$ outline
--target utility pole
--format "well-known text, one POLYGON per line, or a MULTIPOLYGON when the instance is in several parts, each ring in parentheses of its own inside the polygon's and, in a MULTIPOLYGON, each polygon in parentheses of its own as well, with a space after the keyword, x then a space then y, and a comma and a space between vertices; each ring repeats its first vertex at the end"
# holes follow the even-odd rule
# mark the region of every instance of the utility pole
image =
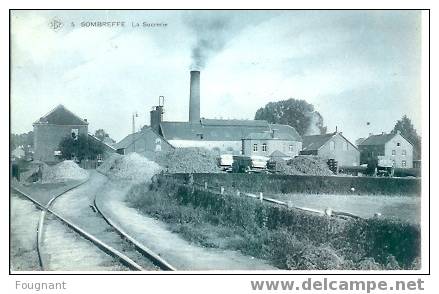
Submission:
POLYGON ((133 148, 133 152, 135 152, 135 117, 138 117, 138 113, 136 112, 134 112, 132 116, 132 140, 133 148))

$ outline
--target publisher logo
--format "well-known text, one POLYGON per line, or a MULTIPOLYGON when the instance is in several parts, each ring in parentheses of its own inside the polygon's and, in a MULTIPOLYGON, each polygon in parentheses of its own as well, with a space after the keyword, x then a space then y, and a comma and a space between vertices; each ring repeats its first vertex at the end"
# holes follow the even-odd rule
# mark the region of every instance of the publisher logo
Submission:
POLYGON ((52 30, 57 31, 59 31, 63 26, 63 22, 60 20, 56 18, 52 19, 49 23, 49 26, 52 30))

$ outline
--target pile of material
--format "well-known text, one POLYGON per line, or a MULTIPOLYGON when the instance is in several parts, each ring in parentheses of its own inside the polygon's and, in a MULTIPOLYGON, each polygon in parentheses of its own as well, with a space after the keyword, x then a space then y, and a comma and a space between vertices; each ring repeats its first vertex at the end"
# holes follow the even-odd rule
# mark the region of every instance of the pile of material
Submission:
POLYGON ((44 162, 35 160, 30 162, 28 167, 26 171, 20 173, 20 181, 23 182, 29 182, 38 181, 37 174, 39 166, 41 166, 42 170, 49 168, 49 166, 45 163, 44 162))
POLYGON ((83 180, 87 179, 88 175, 87 171, 81 168, 73 161, 69 160, 64 161, 59 163, 53 166, 42 166, 42 183, 54 183, 63 182, 71 180, 83 180))
POLYGON ((286 161, 280 161, 282 160, 276 162, 276 170, 282 174, 295 175, 305 175, 328 176, 333 175, 327 164, 325 160, 317 156, 298 156, 293 159, 286 161))
POLYGON ((136 182, 148 181, 156 173, 160 172, 161 168, 158 164, 136 153, 132 153, 123 156, 118 154, 114 154, 107 159, 97 170, 102 173, 113 179, 124 180, 128 180, 136 182))
POLYGON ((163 167, 166 172, 173 173, 216 173, 220 172, 218 165, 218 160, 216 154, 206 149, 202 148, 177 148, 173 150, 165 153, 161 153, 156 156, 155 161, 163 167))

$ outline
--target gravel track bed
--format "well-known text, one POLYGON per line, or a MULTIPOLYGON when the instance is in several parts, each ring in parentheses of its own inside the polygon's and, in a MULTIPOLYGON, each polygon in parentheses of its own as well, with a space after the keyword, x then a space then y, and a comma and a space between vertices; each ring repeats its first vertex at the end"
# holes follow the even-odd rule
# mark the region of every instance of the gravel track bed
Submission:
POLYGON ((122 265, 116 260, 102 251, 92 243, 81 236, 52 216, 46 216, 45 227, 42 250, 43 259, 46 270, 53 271, 125 271, 129 269, 122 265))
POLYGON ((36 228, 37 230, 40 215, 40 211, 29 201, 23 199, 16 193, 12 192, 10 200, 11 202, 11 213, 10 217, 11 221, 10 236, 10 267, 12 271, 37 271, 41 270, 37 253, 36 234, 36 228))
POLYGON ((138 263, 146 270, 160 270, 155 265, 135 249, 133 245, 123 240, 119 234, 96 212, 92 209, 94 198, 97 192, 101 191, 103 186, 107 184, 108 179, 104 176, 92 170, 90 180, 83 185, 63 195, 55 201, 52 207, 53 211, 59 214, 77 225, 103 242, 112 247, 125 254, 138 263))

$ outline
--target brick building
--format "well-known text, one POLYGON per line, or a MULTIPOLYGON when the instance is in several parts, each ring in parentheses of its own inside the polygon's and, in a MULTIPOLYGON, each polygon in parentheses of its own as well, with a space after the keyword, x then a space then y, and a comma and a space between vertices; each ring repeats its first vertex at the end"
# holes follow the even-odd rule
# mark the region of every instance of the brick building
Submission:
POLYGON ((55 151, 58 151, 58 146, 62 139, 68 136, 72 136, 73 132, 76 136, 83 135, 88 135, 88 121, 79 117, 71 112, 62 105, 59 105, 47 114, 35 122, 33 123, 34 137, 34 160, 38 160, 46 162, 56 162, 58 161, 55 155, 55 151))

